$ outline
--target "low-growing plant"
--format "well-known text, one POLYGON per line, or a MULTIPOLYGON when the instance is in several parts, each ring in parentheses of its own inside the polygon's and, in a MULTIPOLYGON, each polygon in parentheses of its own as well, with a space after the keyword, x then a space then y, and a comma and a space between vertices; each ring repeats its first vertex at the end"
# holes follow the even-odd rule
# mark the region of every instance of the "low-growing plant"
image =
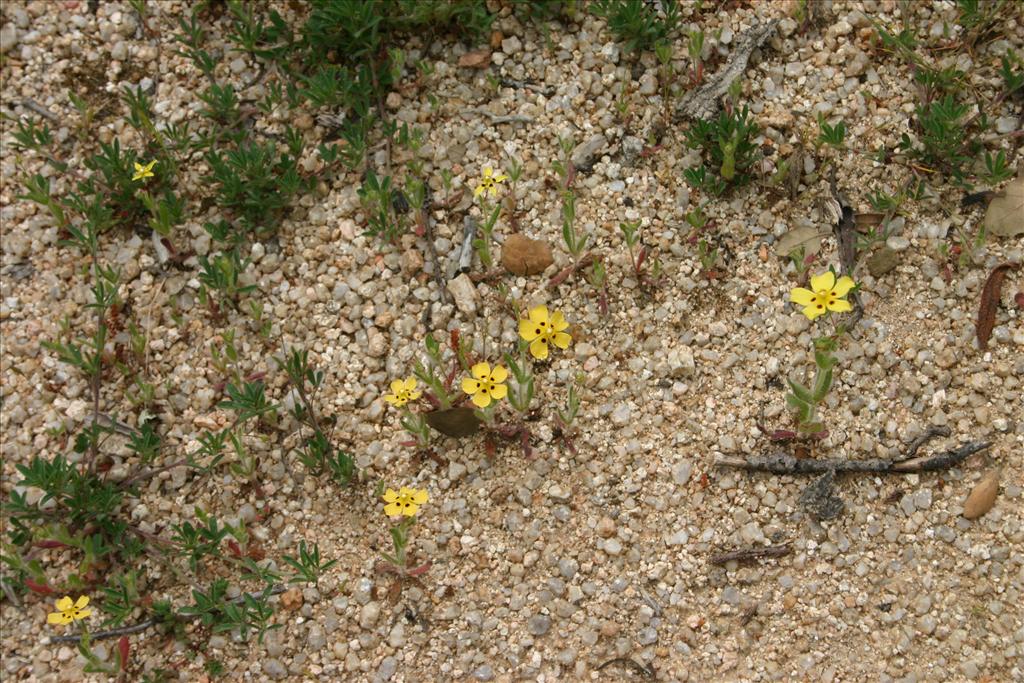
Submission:
POLYGON ((596 290, 598 298, 598 308, 602 316, 607 316, 609 310, 607 286, 607 270, 603 262, 600 258, 595 258, 590 268, 585 272, 585 276, 590 285, 596 290))
POLYGON ((392 206, 392 201, 394 194, 392 187, 392 178, 388 176, 378 177, 372 170, 368 170, 362 185, 357 192, 366 215, 367 224, 366 235, 378 237, 385 242, 396 244, 400 236, 405 233, 408 227, 403 215, 395 211, 392 206))
MULTIPOLYGON (((786 378, 791 392, 786 395, 786 403, 794 413, 797 435, 821 437, 827 431, 817 407, 825 400, 833 384, 834 370, 837 360, 835 353, 840 339, 846 330, 839 324, 832 333, 816 337, 813 342, 815 373, 809 385, 792 378, 786 378)), ((810 278, 810 289, 798 288, 791 290, 790 301, 801 306, 803 315, 813 321, 819 318, 828 320, 832 314, 852 311, 852 306, 845 298, 857 289, 854 281, 848 276, 839 277, 831 270, 810 278)))
POLYGON ((198 262, 201 269, 198 275, 200 285, 198 296, 200 304, 208 308, 214 316, 220 318, 226 310, 237 310, 242 296, 257 290, 257 286, 243 284, 242 277, 248 266, 248 260, 241 257, 236 248, 215 254, 212 259, 205 256, 198 256, 198 262))
POLYGON ((234 633, 243 641, 248 640, 252 632, 256 633, 258 642, 262 643, 267 632, 282 627, 282 624, 271 624, 270 620, 273 615, 273 608, 268 601, 274 589, 272 584, 257 592, 244 593, 237 599, 228 598, 229 583, 226 579, 220 578, 214 580, 206 591, 196 588, 192 590, 193 603, 182 608, 179 613, 185 617, 196 619, 214 633, 234 633))
POLYGON ((380 493, 384 506, 384 513, 391 519, 401 520, 389 529, 393 547, 393 553, 379 553, 384 561, 377 564, 378 572, 395 575, 395 580, 389 592, 393 598, 399 594, 405 581, 416 581, 429 570, 431 564, 429 560, 414 566, 409 550, 411 532, 417 520, 416 516, 421 506, 429 502, 429 496, 426 490, 402 487, 398 491, 388 488, 380 493))
POLYGON ((840 121, 833 126, 828 124, 823 115, 819 113, 818 118, 819 131, 818 145, 827 145, 839 149, 843 147, 846 133, 846 127, 844 122, 840 121))
POLYGON ((634 276, 642 287, 650 288, 660 285, 661 265, 657 258, 649 259, 650 251, 646 245, 642 243, 640 231, 641 221, 632 221, 622 222, 619 226, 628 250, 634 276))
POLYGON ((959 184, 966 184, 967 166, 981 149, 981 143, 976 140, 964 125, 969 109, 967 105, 958 103, 951 94, 941 99, 916 107, 916 121, 919 128, 918 145, 914 142, 908 134, 904 133, 899 144, 899 149, 928 165, 945 171, 959 184))
POLYGON ((656 43, 667 39, 676 28, 682 18, 677 0, 664 0, 660 5, 660 12, 657 5, 640 0, 595 0, 588 5, 592 13, 606 20, 609 29, 618 41, 623 42, 627 51, 636 52, 651 49, 656 43))
POLYGON ((703 54, 705 35, 702 30, 696 29, 687 33, 687 50, 690 61, 690 70, 688 74, 689 80, 691 87, 695 87, 703 81, 704 66, 702 54, 703 54))
POLYGON ((741 110, 731 107, 720 113, 716 119, 695 121, 686 134, 686 146, 702 151, 704 165, 684 171, 684 177, 689 184, 718 196, 722 195, 730 188, 742 186, 751 180, 750 172, 756 160, 757 145, 752 141, 759 131, 758 125, 751 120, 748 108, 744 106, 741 110))
POLYGON ((275 233, 290 204, 292 197, 310 188, 310 180, 301 176, 296 163, 301 152, 301 139, 292 135, 288 153, 280 154, 275 144, 246 142, 235 149, 224 151, 212 150, 206 156, 211 172, 207 179, 216 185, 218 205, 232 214, 243 232, 261 240, 275 233))
POLYGON ((330 437, 330 432, 317 411, 315 403, 316 396, 323 384, 325 376, 323 371, 316 369, 310 364, 307 351, 303 349, 293 349, 282 359, 274 359, 279 368, 284 370, 293 393, 298 400, 293 402, 289 412, 299 424, 303 445, 297 449, 299 460, 316 476, 327 473, 340 484, 348 485, 356 474, 355 460, 351 453, 334 445, 330 437))
POLYGON ((562 238, 567 250, 573 259, 574 263, 579 263, 586 248, 589 238, 588 234, 577 231, 575 226, 576 210, 576 196, 572 190, 564 190, 562 194, 562 238))
POLYGON ((480 182, 474 190, 474 198, 478 200, 480 204, 481 215, 483 219, 480 225, 481 236, 473 241, 473 247, 483 266, 488 270, 494 263, 490 248, 493 240, 493 232, 501 211, 501 203, 496 201, 493 205, 490 200, 497 197, 499 185, 508 179, 507 175, 495 172, 492 167, 484 167, 480 182))
POLYGON ((296 571, 295 576, 290 579, 289 583, 309 583, 317 585, 321 576, 332 567, 337 564, 338 560, 322 561, 319 546, 314 542, 310 548, 303 539, 299 546, 299 553, 297 557, 289 556, 283 556, 282 560, 296 571))

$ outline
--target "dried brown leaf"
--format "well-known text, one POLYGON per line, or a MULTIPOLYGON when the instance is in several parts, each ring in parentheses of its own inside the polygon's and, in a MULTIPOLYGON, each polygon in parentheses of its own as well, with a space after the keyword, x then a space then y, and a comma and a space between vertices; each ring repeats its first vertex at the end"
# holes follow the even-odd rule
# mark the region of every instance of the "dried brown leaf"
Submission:
POLYGON ((968 519, 975 519, 981 517, 993 507, 999 488, 1000 469, 996 468, 986 473, 979 482, 975 485, 964 504, 963 516, 968 519))
POLYGON ((879 212, 860 212, 855 215, 854 221, 859 231, 864 232, 863 228, 868 228, 879 225, 881 224, 886 214, 879 212))
POLYGON ((486 48, 465 53, 459 58, 458 67, 463 68, 485 68, 490 65, 491 57, 491 50, 486 48))
POLYGON ((448 409, 429 412, 424 415, 428 425, 445 435, 457 438, 473 435, 479 428, 480 422, 476 417, 472 408, 457 407, 448 409))
POLYGON ((995 316, 1000 298, 1002 282, 1007 270, 1015 267, 1014 265, 1007 263, 997 266, 991 273, 985 284, 981 295, 980 304, 976 325, 976 334, 980 350, 986 350, 995 322, 995 316))
POLYGON ((993 197, 986 212, 984 225, 987 234, 1006 237, 1024 234, 1024 168, 1021 174, 1008 183, 1004 190, 993 197))

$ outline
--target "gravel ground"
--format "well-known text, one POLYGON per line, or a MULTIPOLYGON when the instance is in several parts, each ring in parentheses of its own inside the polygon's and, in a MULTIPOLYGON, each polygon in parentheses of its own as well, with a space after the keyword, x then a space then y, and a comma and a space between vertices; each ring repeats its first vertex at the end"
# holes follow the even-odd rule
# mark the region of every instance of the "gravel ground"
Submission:
MULTIPOLYGON (((452 168, 456 188, 472 189, 483 168, 517 156, 525 168, 516 190, 523 232, 555 246, 550 275, 570 261, 560 242, 559 197, 549 181, 560 135, 595 143, 597 161, 577 179, 577 224, 591 233, 609 269, 609 317, 602 317, 593 290, 581 280, 549 289, 546 276, 508 277, 512 296, 561 309, 575 326, 572 349, 535 368, 543 417, 534 427, 535 455, 528 460, 512 445, 488 455, 480 438, 439 440, 446 464, 412 458, 396 416, 379 397, 421 354, 426 306, 434 330, 459 329, 502 349, 516 341, 516 322, 493 289, 479 284, 473 314, 441 300, 422 238, 383 248, 365 236, 353 174, 325 181, 285 220, 276 242, 252 245, 250 273, 274 322, 269 341, 243 333, 241 372, 267 371, 271 395, 283 397, 284 380, 269 357, 289 345, 304 345, 327 375, 321 403, 350 441, 367 481, 349 490, 306 476, 282 442, 259 442, 258 488, 224 475, 199 480, 179 470, 154 480, 131 514, 143 529, 159 531, 202 510, 245 521, 271 557, 294 553, 299 540, 315 541, 339 565, 288 609, 277 602, 277 630, 260 646, 217 636, 194 647, 153 637, 132 639, 138 669, 173 668, 181 680, 201 680, 206 658, 221 660, 230 679, 391 681, 642 680, 647 666, 656 680, 1024 681, 1022 478, 1024 319, 1012 302, 1023 270, 1009 271, 989 349, 979 350, 973 329, 981 288, 994 265, 1023 259, 1020 240, 990 241, 947 280, 939 243, 982 220, 982 209, 961 209, 952 187, 914 205, 889 243, 900 264, 879 278, 857 271, 865 313, 839 354, 841 372, 824 410, 831 434, 814 455, 839 458, 893 457, 929 425, 947 425, 953 434, 925 446, 938 452, 975 438, 994 442, 989 451, 941 473, 886 477, 852 474, 836 483, 847 509, 837 520, 815 523, 797 503, 807 480, 715 468, 715 455, 761 453, 771 448, 755 426, 761 409, 772 425, 787 424, 781 379, 807 362, 813 326, 786 301, 797 275, 772 247, 792 226, 831 231, 817 204, 829 191, 810 160, 794 201, 756 183, 705 208, 718 227, 721 278, 705 279, 681 216, 696 200, 681 175, 696 159, 673 126, 653 153, 638 155, 664 112, 653 54, 632 62, 593 16, 571 26, 523 24, 506 8, 497 20, 492 73, 539 86, 490 88, 483 71, 455 67, 472 45, 414 39, 404 48, 437 68, 429 89, 441 102, 433 113, 425 92, 394 93, 386 102, 392 115, 429 131, 421 155, 439 193, 439 169, 452 168), (414 549, 434 562, 421 587, 408 587, 394 605, 383 599, 388 581, 374 573, 375 553, 389 544, 385 521, 371 484, 381 479, 430 491, 413 536, 414 549), (638 219, 665 267, 666 283, 648 296, 635 281, 617 224, 638 219), (585 382, 575 455, 556 440, 551 412, 578 371, 585 382), (972 522, 960 515, 971 486, 998 463, 1003 484, 992 511, 972 522), (785 541, 793 553, 747 565, 710 565, 714 552, 785 541), (614 106, 627 81, 635 92, 627 128, 614 106), (529 116, 528 123, 495 123, 493 116, 529 116)), ((788 2, 733 3, 729 10, 686 15, 708 32, 707 59, 721 63, 735 37, 757 21, 782 17, 777 36, 753 57, 743 79, 743 96, 763 130, 758 142, 782 155, 817 135, 816 113, 846 120, 851 149, 895 146, 916 100, 907 68, 896 59, 875 60, 867 14, 891 24, 904 2, 821 2, 821 25, 800 34, 788 2)), ((196 117, 199 75, 171 43, 184 2, 152 2, 155 37, 144 36, 127 2, 62 2, 8 2, 2 7, 3 112, 28 116, 27 97, 56 115, 55 136, 72 148, 74 114, 64 94, 72 86, 101 106, 96 139, 138 143, 113 94, 126 84, 152 86, 158 115, 172 122, 196 117)), ((87 291, 78 257, 60 246, 47 213, 16 199, 24 173, 46 172, 38 159, 12 153, 5 123, 2 181, 3 495, 17 482, 14 464, 65 448, 55 427, 79 428, 90 413, 87 385, 38 343, 57 337, 64 317, 85 325, 87 291)), ((206 428, 227 424, 208 350, 225 332, 196 305, 195 261, 184 272, 160 268, 148 239, 112 234, 103 240, 103 258, 123 267, 123 287, 150 339, 148 364, 168 441, 182 451, 206 428), (184 323, 172 321, 168 298, 176 301, 184 323)), ((45 645, 47 602, 30 595, 21 609, 3 600, 3 679, 80 681, 82 661, 71 647, 45 645)), ((868 210, 868 190, 901 186, 908 168, 844 153, 837 159, 837 181, 858 210, 868 210)), ((469 192, 453 211, 438 210, 436 248, 443 264, 456 260, 469 192)), ((956 18, 952 2, 908 2, 925 34, 956 18)), ((1002 38, 975 48, 975 59, 986 64, 1009 46, 1024 51, 1024 22, 1019 14, 1002 38)), ((249 58, 231 56, 219 68, 244 85, 257 74, 249 58)), ((325 134, 309 111, 293 117, 312 150, 325 134)), ((164 579, 147 588, 157 597, 186 601, 186 588, 164 579)), ((211 249, 198 217, 185 225, 197 255, 211 249)), ((1011 131, 1019 127, 1020 108, 1006 102, 996 117, 1011 131)), ((829 237, 814 268, 839 261, 829 237)), ((126 387, 110 385, 103 399, 118 406, 126 387)), ((62 556, 42 555, 57 572, 62 556)), ((224 24, 209 27, 216 45, 224 24)))

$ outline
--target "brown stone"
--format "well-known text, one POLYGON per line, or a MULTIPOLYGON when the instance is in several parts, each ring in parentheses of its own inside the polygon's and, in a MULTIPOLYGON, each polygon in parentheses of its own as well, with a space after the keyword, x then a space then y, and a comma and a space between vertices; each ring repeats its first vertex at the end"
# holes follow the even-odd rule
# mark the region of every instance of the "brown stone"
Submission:
POLYGON ((542 273, 549 266, 553 263, 552 248, 545 242, 528 238, 520 234, 512 234, 505 241, 502 247, 501 260, 502 265, 508 272, 518 275, 530 275, 542 273))
POLYGON ((484 49, 464 53, 458 61, 459 68, 485 68, 490 65, 491 59, 491 49, 484 49))
POLYGON ((303 596, 301 591, 298 587, 294 587, 284 592, 281 596, 281 603, 283 607, 288 610, 296 610, 303 605, 303 596))
POLYGON ((964 503, 963 516, 972 520, 981 517, 993 507, 999 490, 1000 482, 1000 469, 996 468, 986 473, 974 487, 964 503))

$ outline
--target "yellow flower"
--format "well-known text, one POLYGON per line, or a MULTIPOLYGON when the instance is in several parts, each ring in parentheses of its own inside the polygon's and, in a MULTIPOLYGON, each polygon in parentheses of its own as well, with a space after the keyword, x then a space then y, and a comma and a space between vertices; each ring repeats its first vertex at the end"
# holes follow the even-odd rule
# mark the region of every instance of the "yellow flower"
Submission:
POLYGON ((47 622, 50 624, 67 624, 84 619, 91 615, 91 610, 86 609, 90 599, 86 596, 81 596, 73 603, 70 596, 65 596, 56 602, 56 606, 57 612, 48 613, 47 622))
POLYGON ((419 490, 405 487, 401 487, 400 491, 396 493, 393 489, 388 488, 382 497, 385 502, 384 512, 387 516, 394 516, 403 515, 409 517, 414 516, 421 505, 425 504, 428 500, 427 490, 419 490))
POLYGON ((158 161, 154 160, 145 165, 135 162, 134 165, 135 172, 132 178, 133 181, 137 181, 154 176, 152 169, 158 161))
POLYGON ((480 184, 474 189, 474 197, 477 198, 488 192, 493 197, 497 195, 497 184, 502 182, 508 178, 503 174, 494 175, 494 170, 490 167, 485 167, 480 184))
POLYGON ((390 387, 392 393, 383 395, 384 400, 396 407, 402 407, 408 402, 416 400, 421 396, 421 392, 415 389, 417 384, 415 377, 409 377, 403 380, 399 379, 392 381, 390 387))
POLYGON ((548 358, 549 344, 553 344, 559 348, 564 349, 568 348, 572 337, 564 331, 569 325, 561 312, 556 311, 549 316, 547 307, 542 305, 529 310, 529 319, 521 319, 519 327, 520 336, 526 341, 530 342, 529 349, 532 356, 540 361, 548 358))
POLYGON ((804 307, 802 311, 805 316, 812 320, 828 311, 841 312, 849 312, 852 308, 851 304, 843 298, 856 286, 854 282, 849 276, 842 276, 837 281, 835 275, 831 270, 811 277, 811 290, 803 288, 795 288, 791 290, 790 301, 804 307))
POLYGON ((481 408, 486 408, 494 400, 499 400, 507 396, 507 388, 504 383, 508 375, 507 369, 497 365, 492 371, 488 363, 482 362, 471 367, 472 378, 463 378, 461 385, 464 392, 472 396, 472 403, 481 408))

